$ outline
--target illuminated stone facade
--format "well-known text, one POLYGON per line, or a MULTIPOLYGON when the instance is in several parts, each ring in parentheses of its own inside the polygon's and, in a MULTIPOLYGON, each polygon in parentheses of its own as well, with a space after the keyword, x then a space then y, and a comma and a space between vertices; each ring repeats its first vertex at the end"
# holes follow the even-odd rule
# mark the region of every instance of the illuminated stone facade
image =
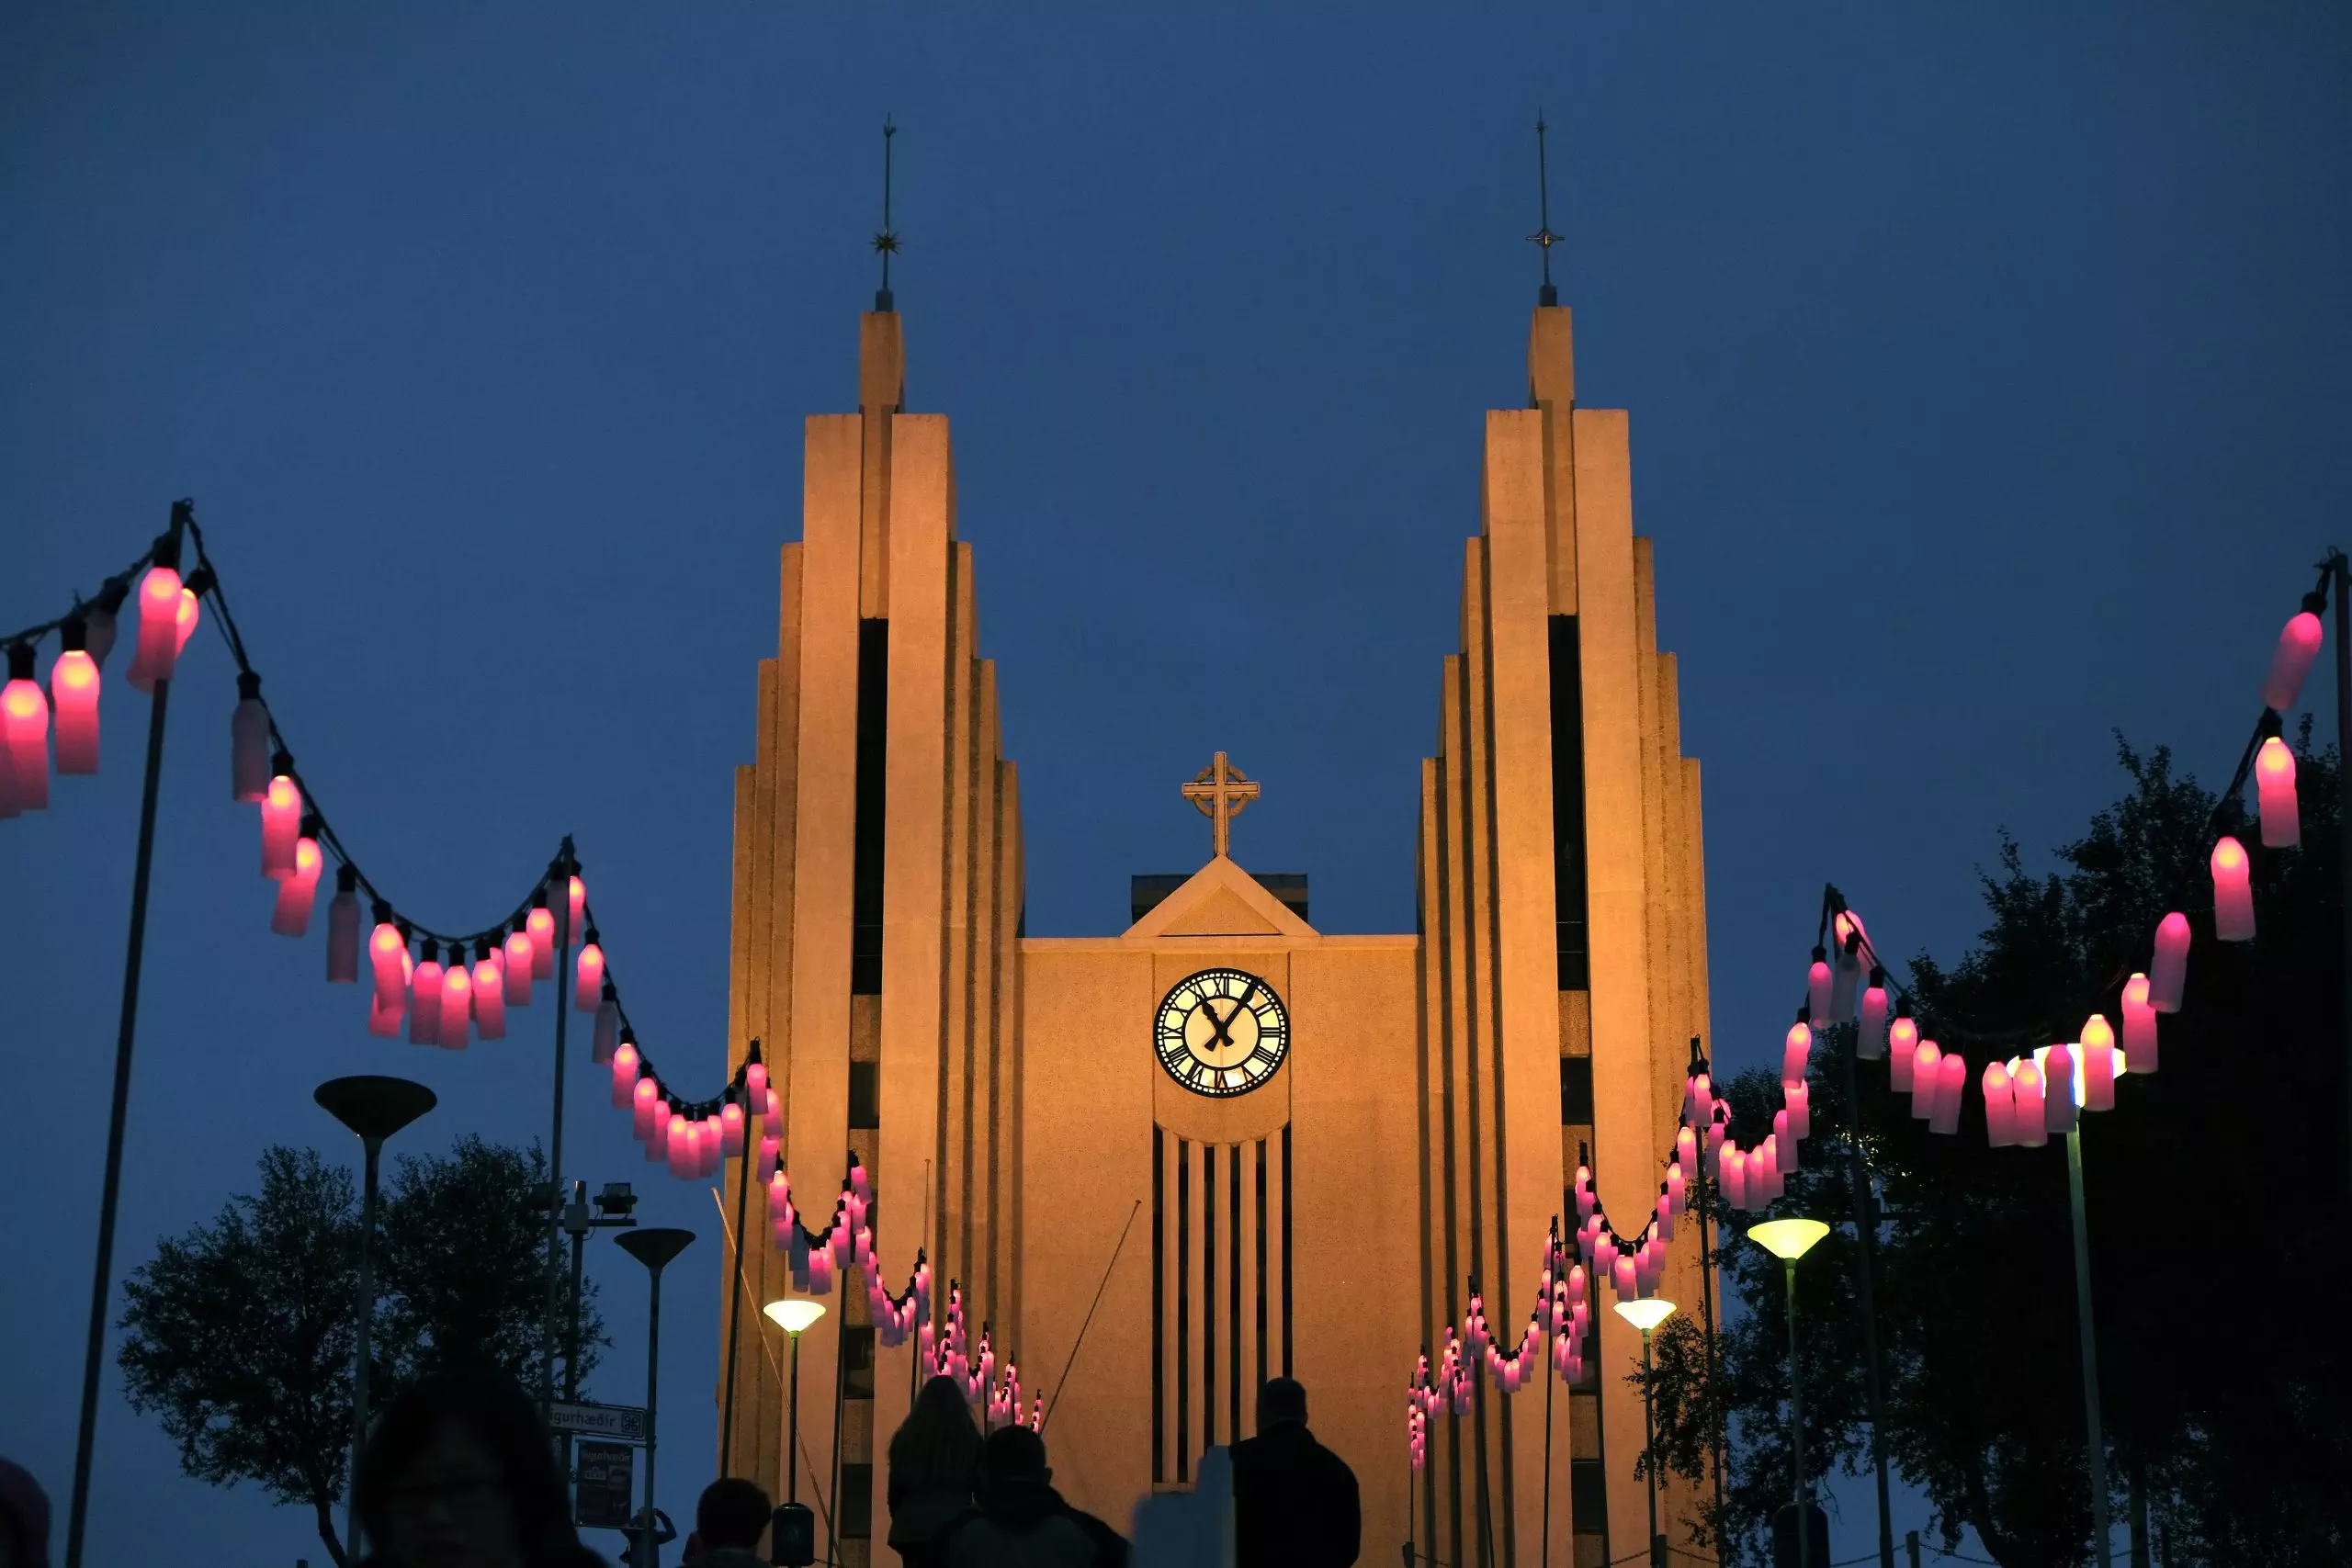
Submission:
MULTIPOLYGON (((1365 1562, 1391 1560, 1408 1533, 1446 1563, 1591 1563, 1639 1551, 1645 1525, 1635 1331, 1602 1311, 1599 1379, 1551 1398, 1551 1481, 1545 1485, 1545 1392, 1484 1395, 1481 1415, 1435 1423, 1429 1471, 1408 1490, 1405 1388, 1419 1352, 1460 1319, 1473 1276, 1506 1337, 1522 1321, 1580 1144, 1590 1145, 1602 1201, 1620 1216, 1645 1210, 1674 1127, 1690 1040, 1707 1032, 1698 762, 1680 755, 1674 656, 1656 649, 1650 544, 1633 535, 1626 415, 1575 406, 1569 311, 1541 307, 1531 329, 1529 406, 1487 414, 1481 533, 1465 543, 1460 651, 1443 660, 1435 757, 1422 763, 1415 933, 1324 936, 1230 859, 1217 856, 1115 936, 1024 936, 1018 770, 1001 755, 993 662, 978 657, 972 548, 957 540, 947 419, 903 411, 901 321, 887 311, 862 319, 859 412, 808 420, 802 538, 783 547, 779 651, 760 667, 756 758, 737 777, 731 1037, 762 1040, 783 1105, 786 1164, 805 1201, 821 1207, 854 1147, 873 1169, 885 1269, 902 1282, 918 1244, 1018 1357, 1027 1387, 1061 1399, 1046 1435, 1064 1493, 1116 1523, 1152 1487, 1185 1484, 1205 1446, 1250 1434, 1257 1380, 1286 1370, 1309 1388, 1316 1430, 1354 1465, 1363 1489, 1365 1562), (1288 1049, 1247 1091, 1208 1096, 1164 1070, 1154 1039, 1172 987, 1207 969, 1238 970, 1278 998, 1288 1049), (1057 1377, 1100 1285, 1102 1300, 1066 1390, 1057 1377)), ((803 1338, 802 1495, 836 1513, 845 1562, 888 1562, 881 1451, 910 1400, 910 1350, 874 1351, 855 1287, 803 1338), (842 1381, 840 1498, 832 1502, 835 1372, 842 1381)), ((754 1204, 743 1282, 729 1250, 721 1344, 741 1307, 732 1467, 782 1493, 784 1337, 755 1312, 789 1285, 754 1204)), ((1231 994, 1193 1032, 1211 1055, 1260 1038, 1231 994)), ((1665 1293, 1696 1303, 1695 1247, 1679 1234, 1665 1293)), ((1677 1546, 1693 1496, 1678 1482, 1661 1510, 1677 1546)))

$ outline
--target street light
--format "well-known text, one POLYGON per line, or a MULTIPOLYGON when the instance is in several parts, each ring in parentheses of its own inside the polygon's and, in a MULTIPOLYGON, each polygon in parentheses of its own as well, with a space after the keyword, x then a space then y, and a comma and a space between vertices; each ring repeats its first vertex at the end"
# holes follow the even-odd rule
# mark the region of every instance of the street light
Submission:
POLYGON ((362 1139, 364 1151, 363 1209, 356 1301, 356 1347, 352 1381, 353 1432, 349 1460, 351 1485, 346 1495, 345 1539, 355 1558, 361 1552, 356 1512, 356 1468, 367 1434, 371 1321, 376 1299, 372 1269, 372 1239, 378 1218, 379 1155, 384 1141, 436 1106, 437 1098, 427 1087, 407 1080, 385 1076, 357 1075, 332 1079, 314 1089, 314 1101, 362 1139))
POLYGON ((1790 1218, 1764 1222, 1749 1227, 1749 1237, 1783 1260, 1786 1312, 1789 1323, 1793 1497, 1792 1510, 1799 1568, 1810 1568, 1810 1528, 1808 1487, 1804 1455, 1804 1422, 1795 1307, 1795 1263, 1828 1233, 1829 1227, 1822 1222, 1806 1218, 1790 1218))
POLYGON ((797 1503, 797 1480, 799 1448, 797 1399, 799 1340, 802 1332, 820 1318, 826 1309, 820 1301, 797 1297, 775 1300, 764 1305, 763 1313, 787 1333, 790 1340, 790 1379, 787 1475, 787 1501, 776 1509, 771 1530, 774 1560, 780 1563, 806 1563, 813 1560, 813 1522, 806 1506, 797 1503))
POLYGON ((655 1463, 658 1426, 658 1365, 661 1280, 662 1269, 696 1237, 693 1232, 678 1228, 656 1227, 631 1230, 616 1237, 617 1243, 648 1269, 650 1281, 650 1299, 648 1337, 648 1388, 646 1412, 646 1474, 642 1527, 633 1541, 638 1568, 655 1568, 655 1463))
POLYGON ((1666 1544, 1657 1529, 1657 1486, 1652 1384, 1651 1341, 1653 1330, 1677 1309, 1673 1301, 1655 1297, 1617 1302, 1613 1310, 1642 1332, 1646 1479, 1651 1568, 1666 1568, 1666 1544))
MULTIPOLYGON (((2108 1499, 2088 1254, 2080 1112, 2086 1102, 2086 1050, 2078 1043, 2069 1052, 2072 1059, 2072 1105, 2076 1109, 2065 1130, 2080 1350, 2087 1440, 2086 1452, 2098 1564, 2105 1568, 2112 1562, 2109 1535, 2108 1499)), ((2047 1084, 2051 1046, 2036 1047, 2032 1055, 2047 1084)), ((2125 1070, 2124 1054, 2120 1047, 2113 1050, 2114 1072, 2120 1077, 2125 1070)))

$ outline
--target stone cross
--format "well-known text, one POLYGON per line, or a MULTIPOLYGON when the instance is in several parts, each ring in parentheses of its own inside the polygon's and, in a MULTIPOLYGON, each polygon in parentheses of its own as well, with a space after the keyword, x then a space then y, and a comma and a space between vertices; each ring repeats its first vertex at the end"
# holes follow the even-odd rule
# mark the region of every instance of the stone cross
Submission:
POLYGON ((1241 771, 1229 763, 1227 752, 1215 752, 1212 764, 1182 788, 1182 794, 1212 820, 1215 858, 1229 858, 1229 820, 1261 795, 1261 784, 1249 780, 1241 771))

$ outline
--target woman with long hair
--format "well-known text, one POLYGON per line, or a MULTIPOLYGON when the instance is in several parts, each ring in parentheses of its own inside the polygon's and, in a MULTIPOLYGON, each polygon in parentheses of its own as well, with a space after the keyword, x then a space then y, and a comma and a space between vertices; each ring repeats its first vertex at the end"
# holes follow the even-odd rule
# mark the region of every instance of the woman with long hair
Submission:
POLYGON ((355 1481, 356 1512, 372 1549, 368 1568, 587 1568, 605 1562, 579 1543, 549 1434, 532 1402, 510 1378, 494 1371, 451 1371, 430 1375, 401 1393, 381 1412, 360 1459, 355 1481))
POLYGON ((887 1496, 891 1518, 887 1540, 910 1568, 933 1568, 941 1561, 935 1541, 946 1525, 970 1508, 981 1440, 960 1387, 953 1378, 935 1375, 922 1385, 907 1417, 889 1440, 887 1496))

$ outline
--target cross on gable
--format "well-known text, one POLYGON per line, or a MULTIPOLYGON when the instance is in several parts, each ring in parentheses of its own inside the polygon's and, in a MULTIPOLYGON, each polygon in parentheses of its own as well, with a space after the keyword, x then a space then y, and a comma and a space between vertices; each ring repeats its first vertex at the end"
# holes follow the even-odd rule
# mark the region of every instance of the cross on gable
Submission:
POLYGON ((1261 795, 1261 784, 1249 779, 1240 770, 1230 764, 1227 752, 1215 752, 1211 765, 1182 787, 1182 794, 1212 820, 1215 858, 1229 858, 1229 820, 1261 795))

